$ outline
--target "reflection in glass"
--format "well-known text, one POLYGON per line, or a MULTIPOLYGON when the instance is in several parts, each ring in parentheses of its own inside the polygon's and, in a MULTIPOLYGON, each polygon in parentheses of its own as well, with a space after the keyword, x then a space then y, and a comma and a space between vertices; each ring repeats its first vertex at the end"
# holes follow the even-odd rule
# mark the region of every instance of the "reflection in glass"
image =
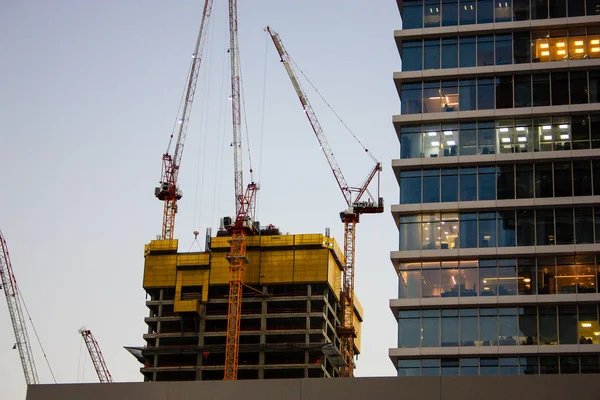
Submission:
POLYGON ((539 306, 539 325, 540 345, 554 345, 558 344, 557 325, 557 321, 556 306, 539 306))
POLYGON ((478 341, 478 309, 460 309, 460 345, 465 347, 472 346, 479 346, 480 344, 478 341))

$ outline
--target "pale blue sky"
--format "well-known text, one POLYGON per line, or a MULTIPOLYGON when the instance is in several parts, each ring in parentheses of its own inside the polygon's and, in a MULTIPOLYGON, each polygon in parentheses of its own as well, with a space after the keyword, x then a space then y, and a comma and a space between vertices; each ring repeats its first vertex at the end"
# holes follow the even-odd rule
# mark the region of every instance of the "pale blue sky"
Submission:
MULTIPOLYGON (((176 115, 198 29, 203 1, 175 0, 115 1, 82 0, 32 1, 0 0, 0 162, 4 191, 0 201, 0 228, 7 239, 16 276, 59 383, 80 381, 84 367, 78 368, 82 342, 76 331, 84 324, 97 336, 113 377, 118 381, 141 381, 138 362, 123 349, 123 345, 144 345, 145 294, 142 288, 143 246, 161 232, 162 204, 152 196, 160 175, 161 159, 176 115)), ((397 186, 391 170, 391 159, 398 157, 399 146, 390 118, 399 111, 399 101, 391 75, 401 67, 392 32, 401 25, 395 0, 321 0, 241 0, 238 5, 243 86, 255 177, 261 184, 257 217, 263 224, 273 223, 289 233, 322 233, 327 226, 340 243, 344 232, 338 214, 345 204, 277 55, 263 28, 268 24, 279 33, 290 54, 344 121, 383 163, 383 192, 386 202, 386 214, 364 217, 357 229, 356 292, 365 309, 363 344, 356 376, 396 375, 387 350, 396 345, 397 327, 387 302, 397 294, 397 281, 388 253, 397 248, 397 233, 388 207, 397 202, 397 186)), ((188 251, 193 243, 192 231, 218 227, 218 217, 232 214, 234 206, 229 92, 227 1, 216 0, 180 175, 180 185, 184 192, 176 222, 176 237, 180 238, 180 251, 188 251)), ((360 184, 373 164, 306 82, 305 88, 349 184, 360 184)), ((4 300, 0 306, 0 378, 4 398, 24 398, 25 385, 4 300)), ((40 352, 36 350, 36 361, 42 383, 52 382, 40 352)), ((92 364, 86 359, 84 381, 97 382, 92 364)))

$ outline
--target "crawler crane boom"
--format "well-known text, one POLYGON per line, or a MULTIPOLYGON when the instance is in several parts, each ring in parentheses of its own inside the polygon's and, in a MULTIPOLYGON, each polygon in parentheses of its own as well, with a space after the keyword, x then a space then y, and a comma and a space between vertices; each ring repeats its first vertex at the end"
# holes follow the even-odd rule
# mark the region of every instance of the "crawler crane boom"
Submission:
POLYGON ((4 292, 6 299, 16 341, 16 347, 19 354, 27 385, 38 384, 38 378, 32 350, 30 345, 25 322, 24 314, 21 307, 21 300, 16 279, 14 275, 10 259, 7 244, 0 230, 0 276, 4 292))
POLYGON ((354 339, 356 335, 354 324, 354 282, 355 260, 355 230, 361 214, 374 213, 383 213, 383 198, 379 197, 379 175, 382 168, 381 163, 377 162, 361 187, 350 187, 347 183, 329 145, 306 94, 302 88, 292 66, 291 58, 285 49, 279 35, 267 26, 267 30, 271 37, 294 88, 315 135, 334 175, 347 205, 347 209, 339 214, 344 225, 344 264, 341 299, 342 307, 342 322, 338 330, 341 341, 341 353, 345 363, 341 370, 341 375, 346 377, 353 376, 354 356, 354 339), (361 200, 376 175, 377 179, 377 203, 361 200))
POLYGON ((84 328, 81 328, 79 331, 83 338, 89 353, 91 359, 98 376, 100 383, 113 383, 113 379, 108 369, 98 343, 91 331, 84 328))
POLYGON ((164 201, 164 208, 162 230, 162 239, 173 239, 174 231, 175 215, 177 212, 177 201, 182 198, 182 192, 178 185, 178 177, 189 119, 196 90, 196 85, 202 59, 202 54, 206 37, 206 33, 212 9, 213 0, 205 0, 199 33, 197 39, 194 52, 192 56, 189 78, 187 82, 185 98, 182 109, 177 121, 178 127, 177 129, 178 133, 173 155, 169 153, 173 138, 172 132, 167 150, 162 157, 163 165, 159 185, 155 189, 155 195, 159 200, 164 201))

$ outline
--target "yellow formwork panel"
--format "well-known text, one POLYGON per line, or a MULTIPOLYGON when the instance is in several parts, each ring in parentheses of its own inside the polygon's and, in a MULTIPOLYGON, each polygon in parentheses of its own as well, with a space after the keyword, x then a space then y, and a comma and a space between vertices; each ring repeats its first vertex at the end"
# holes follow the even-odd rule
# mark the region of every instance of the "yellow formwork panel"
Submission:
POLYGON ((261 236, 246 236, 246 246, 249 247, 256 247, 260 246, 261 242, 261 236))
POLYGON ((293 280, 295 283, 310 282, 326 282, 328 278, 328 265, 329 251, 326 249, 313 249, 309 250, 295 250, 294 267, 294 275, 293 280))
POLYGON ((354 340, 354 344, 359 354, 361 351, 361 323, 355 313, 353 321, 353 325, 355 329, 356 336, 354 340))
POLYGON ((174 312, 178 313, 191 312, 195 312, 199 315, 201 315, 202 308, 202 304, 193 298, 192 300, 175 300, 174 305, 174 312))
POLYGON ((293 250, 281 250, 279 251, 270 251, 262 252, 260 262, 260 284, 279 283, 293 283, 293 250))
POLYGON ((262 236, 260 244, 262 248, 263 247, 294 246, 294 235, 274 235, 272 236, 262 236))
POLYGON ((154 255, 150 254, 145 257, 143 288, 160 287, 173 287, 176 283, 176 268, 177 256, 176 254, 168 255, 154 255))
POLYGON ((210 266, 210 253, 179 253, 177 260, 177 266, 210 266))
POLYGON ((364 310, 362 305, 357 296, 355 295, 354 299, 354 303, 355 313, 357 313, 357 317, 358 317, 360 321, 362 321, 364 313, 364 310))
POLYGON ((146 247, 146 252, 152 252, 156 251, 165 252, 167 251, 172 252, 176 252, 178 248, 178 239, 172 239, 170 240, 152 240, 146 247))
POLYGON ((180 276, 181 276, 181 286, 203 286, 203 301, 204 299, 204 290, 209 284, 209 270, 177 270, 178 285, 180 276))
POLYGON ((216 249, 229 248, 231 247, 230 242, 230 237, 212 237, 211 240, 211 246, 210 244, 211 249, 216 249))
POLYGON ((329 252, 328 275, 328 280, 329 284, 333 291, 338 301, 339 301, 340 297, 341 285, 341 279, 342 273, 337 264, 332 254, 329 252))
POLYGON ((246 264, 243 277, 243 282, 249 284, 254 284, 259 283, 260 279, 260 271, 261 273, 260 262, 262 256, 260 251, 247 251, 248 264, 246 264))
POLYGON ((323 243, 324 236, 321 234, 297 234, 299 235, 295 235, 295 246, 314 245, 322 245, 323 243))
POLYGON ((229 284, 230 279, 229 263, 226 257, 226 252, 217 252, 212 254, 211 258, 210 275, 210 285, 229 284))

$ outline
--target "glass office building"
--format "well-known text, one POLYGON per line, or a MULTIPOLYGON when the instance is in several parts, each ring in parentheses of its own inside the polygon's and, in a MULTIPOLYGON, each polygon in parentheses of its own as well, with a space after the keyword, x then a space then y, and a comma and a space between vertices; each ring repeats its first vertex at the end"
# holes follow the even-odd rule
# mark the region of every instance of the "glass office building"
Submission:
POLYGON ((392 162, 400 189, 399 203, 391 208, 399 230, 399 248, 390 255, 398 274, 399 294, 390 304, 398 320, 398 346, 389 351, 400 376, 441 375, 557 374, 600 373, 599 279, 600 275, 600 0, 397 0, 404 27, 394 33, 403 69, 393 75, 402 104, 393 121, 400 143, 400 155, 392 162))

